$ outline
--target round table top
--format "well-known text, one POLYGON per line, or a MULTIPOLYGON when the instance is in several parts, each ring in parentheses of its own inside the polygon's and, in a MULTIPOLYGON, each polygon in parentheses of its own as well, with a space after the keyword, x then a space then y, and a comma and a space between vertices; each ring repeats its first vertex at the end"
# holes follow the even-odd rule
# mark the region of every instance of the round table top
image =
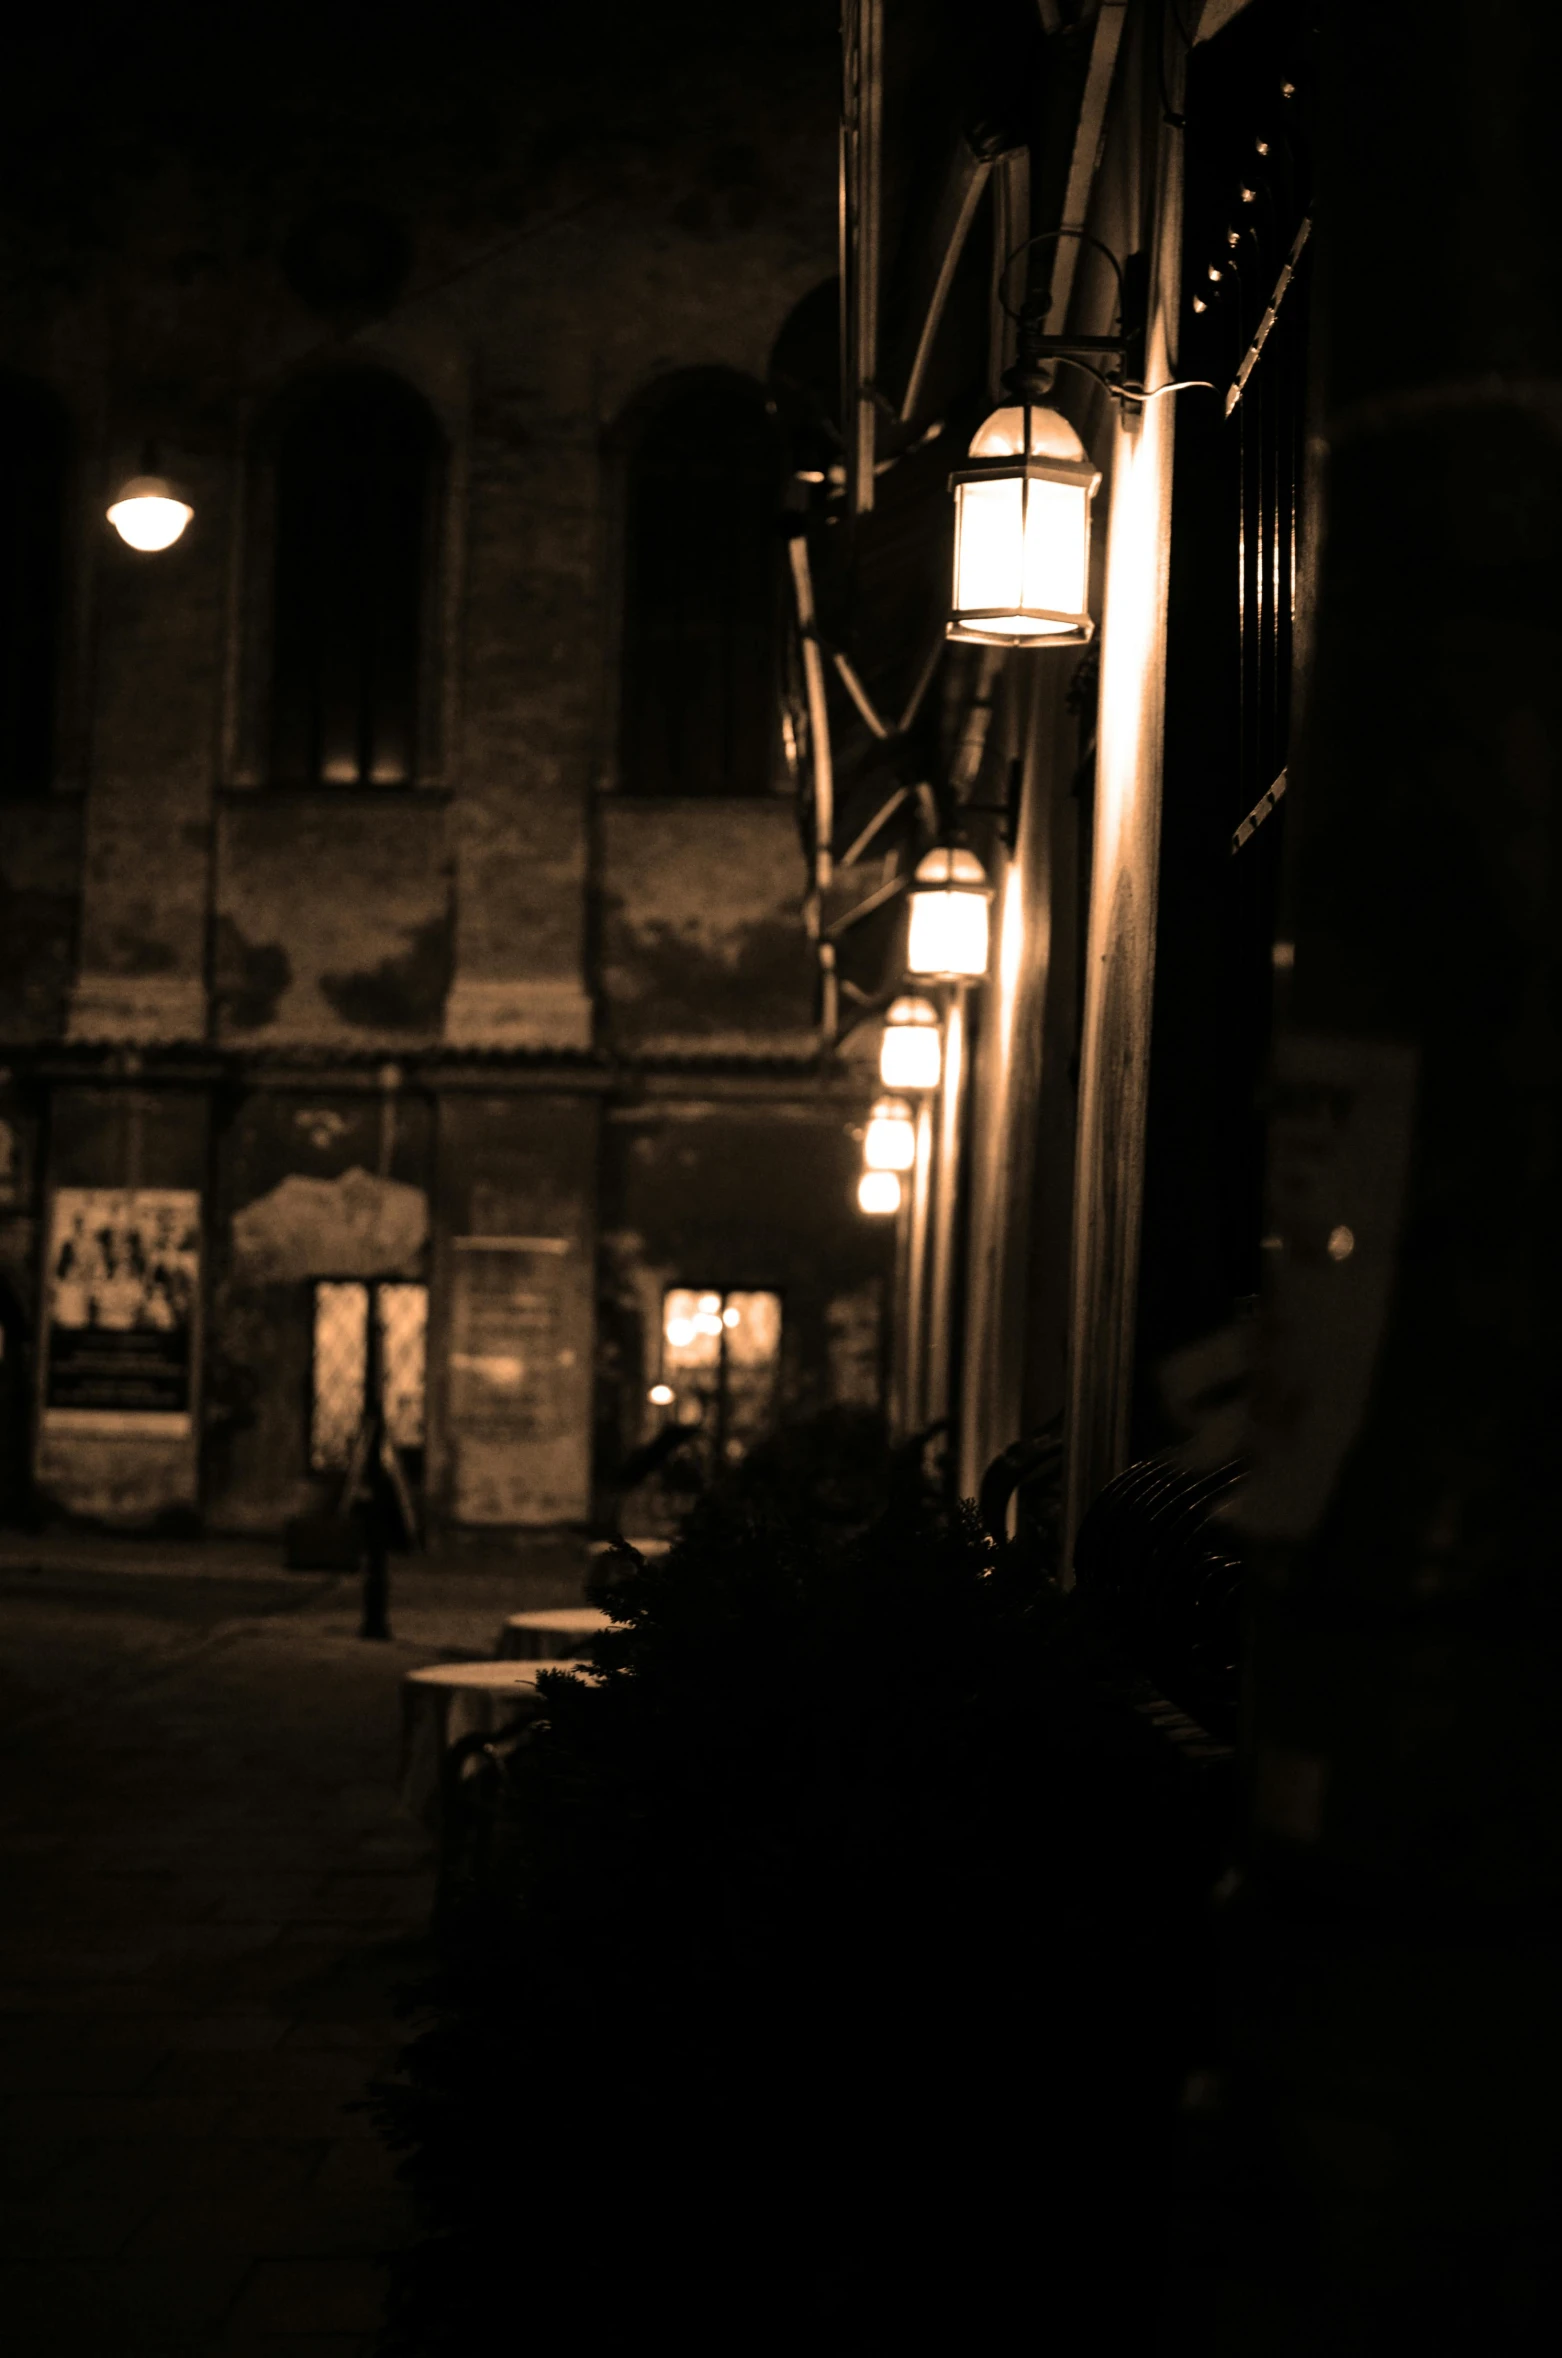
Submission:
POLYGON ((560 1671, 589 1673, 593 1666, 585 1659, 568 1658, 560 1660, 483 1660, 460 1663, 438 1663, 405 1673, 403 1684, 409 1686, 495 1692, 515 1691, 534 1685, 539 1673, 560 1671))
POLYGON ((613 1625, 608 1614, 591 1607, 574 1607, 530 1610, 514 1613, 506 1617, 504 1627, 576 1634, 591 1634, 613 1625))

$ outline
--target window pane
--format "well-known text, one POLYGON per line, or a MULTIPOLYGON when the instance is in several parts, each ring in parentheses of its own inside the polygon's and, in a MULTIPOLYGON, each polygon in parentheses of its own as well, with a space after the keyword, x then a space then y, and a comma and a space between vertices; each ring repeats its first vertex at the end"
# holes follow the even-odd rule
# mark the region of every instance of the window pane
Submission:
POLYGON ((356 1281, 324 1281, 316 1284, 314 1299, 313 1376, 311 1464, 316 1471, 345 1470, 364 1410, 368 1304, 368 1287, 356 1281))
POLYGON ((284 783, 403 784, 413 776, 426 513, 435 449, 434 425, 418 396, 393 378, 354 371, 330 385, 286 427, 278 448, 273 695, 273 771, 284 783))
POLYGON ((782 1309, 780 1297, 773 1292, 728 1292, 724 1301, 725 1377, 724 1428, 726 1455, 739 1457, 770 1427, 775 1415, 779 1374, 782 1309))
POLYGON ((387 1283, 378 1288, 381 1353, 381 1390, 389 1436, 396 1448, 421 1449, 425 1436, 425 1390, 428 1290, 421 1284, 387 1283))
POLYGON ((717 372, 668 387, 642 426, 629 466, 621 774, 625 791, 674 795, 763 793, 771 788, 776 734, 776 630, 780 585, 778 448, 761 387, 717 372))

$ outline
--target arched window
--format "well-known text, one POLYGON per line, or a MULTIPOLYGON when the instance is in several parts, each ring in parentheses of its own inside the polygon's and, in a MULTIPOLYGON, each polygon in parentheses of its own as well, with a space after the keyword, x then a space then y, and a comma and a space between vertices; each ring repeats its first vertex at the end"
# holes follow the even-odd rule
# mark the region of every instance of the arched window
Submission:
POLYGON ((67 437, 63 408, 48 389, 18 378, 0 378, 0 793, 9 798, 47 791, 54 771, 67 437))
POLYGON ((631 445, 628 464, 623 691, 619 775, 624 791, 641 794, 734 796, 769 792, 775 768, 780 452, 761 386, 714 370, 674 380, 649 401, 631 445))
POLYGON ((404 785, 416 778, 422 723, 422 660, 439 436, 422 399, 392 376, 366 370, 335 378, 287 420, 277 441, 270 769, 274 783, 294 785, 404 785))

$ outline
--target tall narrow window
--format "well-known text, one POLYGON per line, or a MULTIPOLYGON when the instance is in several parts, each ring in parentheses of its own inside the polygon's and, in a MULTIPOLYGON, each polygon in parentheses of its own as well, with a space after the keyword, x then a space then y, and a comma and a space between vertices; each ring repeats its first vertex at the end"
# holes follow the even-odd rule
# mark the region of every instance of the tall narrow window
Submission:
POLYGON ((628 480, 623 693, 619 778, 625 791, 642 794, 731 796, 764 793, 773 786, 776 707, 780 461, 777 438, 759 385, 723 372, 700 372, 664 387, 649 405, 631 449, 628 480))
POLYGON ((368 1397, 372 1338, 386 1426, 391 1442, 418 1467, 424 1443, 428 1290, 422 1284, 329 1280, 314 1284, 310 1463, 316 1471, 342 1470, 349 1465, 368 1397))
POLYGON ((47 791, 53 777, 58 645, 61 606, 66 433, 62 407, 46 388, 16 378, 0 378, 0 796, 11 798, 47 791))
POLYGON ((780 1368, 781 1296, 769 1291, 719 1291, 676 1286, 664 1292, 660 1387, 662 1403, 678 1421, 700 1428, 700 1440, 715 1460, 736 1461, 764 1434, 774 1417, 780 1368))
POLYGON ((333 380, 287 423, 278 442, 272 707, 272 776, 278 784, 362 786, 408 785, 416 775, 420 722, 420 672, 437 438, 433 421, 419 396, 390 376, 362 370, 333 380))

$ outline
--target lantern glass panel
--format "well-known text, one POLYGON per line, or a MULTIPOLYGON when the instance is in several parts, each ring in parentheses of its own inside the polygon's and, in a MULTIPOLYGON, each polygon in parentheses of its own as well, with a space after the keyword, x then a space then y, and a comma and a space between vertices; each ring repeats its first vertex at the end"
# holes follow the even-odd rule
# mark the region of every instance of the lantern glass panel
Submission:
POLYGON ((858 1183, 857 1198, 859 1207, 864 1213, 875 1216, 893 1215, 900 1209, 902 1191, 900 1180, 893 1171, 871 1169, 863 1173, 858 1183))
POLYGON ((909 1107, 902 1101, 884 1100, 874 1107, 866 1131, 864 1143, 864 1161, 869 1170, 899 1171, 910 1169, 915 1161, 915 1127, 909 1107))
POLYGON ((1056 636, 1076 632, 1087 594, 1089 498, 1086 484, 1016 477, 960 483, 956 485, 955 611, 980 616, 982 629, 997 636, 1020 638, 1056 636))
POLYGON ((911 895, 908 964, 912 974, 973 978, 985 975, 988 959, 989 913, 986 893, 972 890, 914 890, 911 895))
POLYGON ((936 1024, 890 1024, 886 1028, 881 1042, 880 1078, 888 1088, 931 1089, 937 1087, 941 1076, 942 1047, 940 1030, 936 1024))

